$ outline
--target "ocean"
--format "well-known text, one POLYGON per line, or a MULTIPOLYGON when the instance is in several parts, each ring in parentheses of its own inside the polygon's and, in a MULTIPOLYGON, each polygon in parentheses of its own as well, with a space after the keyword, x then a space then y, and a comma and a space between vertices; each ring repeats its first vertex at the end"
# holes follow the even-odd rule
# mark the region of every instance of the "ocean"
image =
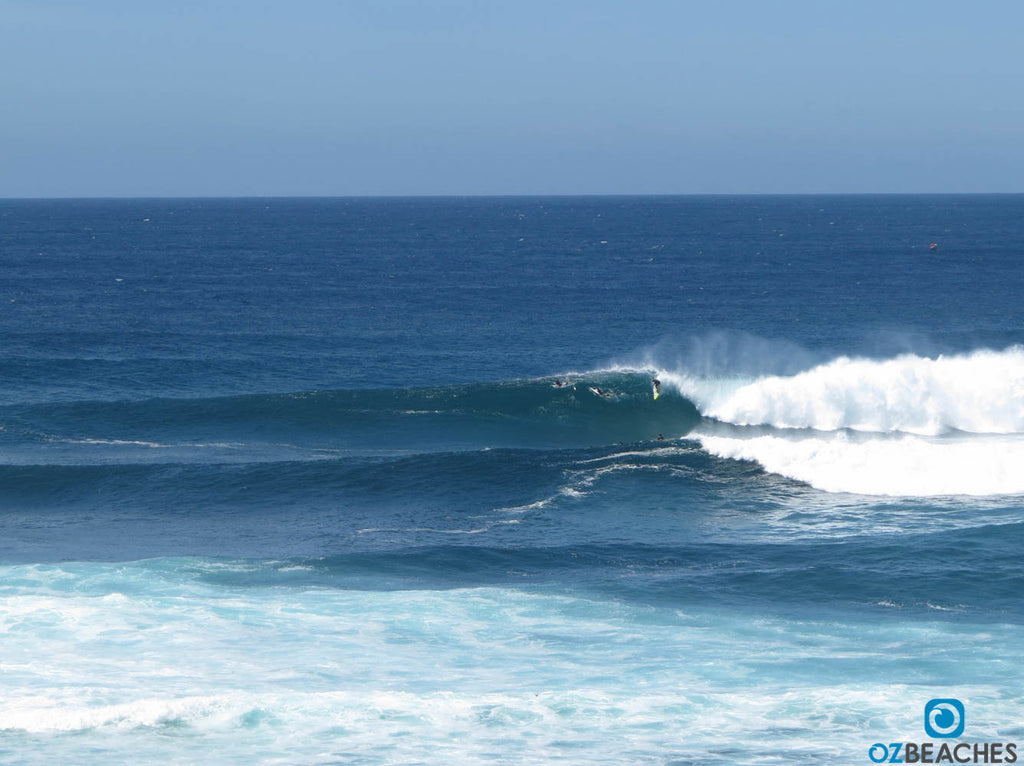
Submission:
POLYGON ((34 200, 0 200, 0 760, 10 764, 860 764, 887 762, 892 743, 1013 743, 1024 738, 1024 196, 871 196, 34 200), (957 739, 928 717, 928 705, 959 703, 957 739))

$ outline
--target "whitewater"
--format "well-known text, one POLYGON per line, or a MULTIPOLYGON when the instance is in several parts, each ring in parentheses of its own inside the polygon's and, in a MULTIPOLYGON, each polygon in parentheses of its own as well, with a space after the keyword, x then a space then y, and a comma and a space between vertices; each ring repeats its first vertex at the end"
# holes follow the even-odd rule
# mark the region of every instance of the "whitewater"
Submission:
POLYGON ((706 450, 722 457, 755 461, 766 469, 829 491, 908 496, 1020 494, 1024 487, 1024 389, 1024 349, 1016 346, 1000 351, 980 350, 967 354, 932 358, 906 354, 889 359, 839 358, 789 376, 697 378, 684 372, 658 371, 657 375, 676 391, 693 402, 704 417, 714 422, 691 433, 706 450), (722 429, 722 424, 748 428, 722 429))

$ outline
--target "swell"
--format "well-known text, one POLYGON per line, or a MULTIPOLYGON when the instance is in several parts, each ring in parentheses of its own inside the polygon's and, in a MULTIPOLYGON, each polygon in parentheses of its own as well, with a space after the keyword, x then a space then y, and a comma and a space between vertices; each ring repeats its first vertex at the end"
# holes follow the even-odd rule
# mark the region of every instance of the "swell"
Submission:
POLYGON ((272 561, 209 562, 171 560, 153 565, 187 569, 199 579, 220 585, 309 587, 313 585, 362 590, 439 589, 486 586, 539 587, 570 587, 613 595, 626 600, 665 604, 722 603, 826 606, 916 613, 928 618, 982 617, 1017 622, 1021 619, 1019 593, 1024 584, 1019 567, 1019 546, 1024 543, 1024 524, 1012 523, 971 528, 954 536, 944 532, 886 536, 860 541, 856 547, 844 542, 793 543, 609 544, 581 543, 569 546, 468 546, 440 545, 272 561), (978 570, 976 558, 985 555, 985 571, 978 570))
POLYGON ((383 449, 474 449, 483 447, 611 444, 656 438, 658 434, 685 433, 700 420, 694 404, 682 396, 667 396, 653 400, 650 375, 645 373, 599 372, 552 378, 425 388, 402 388, 274 393, 192 399, 150 399, 139 401, 99 401, 0 408, 2 436, 7 445, 67 442, 132 442, 156 445, 267 441, 352 450, 383 449))
POLYGON ((277 511, 308 508, 317 499, 338 508, 360 496, 378 506, 381 500, 397 504, 418 502, 425 509, 433 500, 458 511, 461 501, 486 492, 500 494, 510 501, 530 499, 537 486, 557 480, 561 475, 560 453, 523 450, 487 450, 475 452, 413 454, 402 457, 351 456, 297 461, 242 463, 183 463, 67 465, 0 465, 0 508, 11 510, 54 509, 66 514, 74 507, 106 511, 121 506, 144 513, 166 513, 201 516, 219 508, 234 507, 250 510, 266 507, 277 511))
MULTIPOLYGON (((698 449, 642 443, 625 447, 574 449, 486 449, 473 451, 341 456, 249 463, 150 463, 2 465, 0 473, 0 560, 121 560, 184 555, 251 556, 317 555, 346 550, 417 547, 455 539, 467 545, 546 544, 578 526, 590 536, 608 524, 629 526, 628 535, 643 538, 652 518, 629 521, 622 510, 635 504, 658 507, 663 487, 675 490, 688 486, 701 493, 716 462, 698 449)), ((673 512, 670 523, 676 527, 680 518, 673 512)))
POLYGON ((16 561, 83 560, 126 560, 185 555, 226 556, 316 555, 321 552, 419 542, 510 525, 527 512, 510 510, 556 494, 564 473, 545 451, 484 450, 476 452, 416 454, 400 458, 373 458, 365 456, 286 462, 230 463, 0 466, 0 560, 16 561))

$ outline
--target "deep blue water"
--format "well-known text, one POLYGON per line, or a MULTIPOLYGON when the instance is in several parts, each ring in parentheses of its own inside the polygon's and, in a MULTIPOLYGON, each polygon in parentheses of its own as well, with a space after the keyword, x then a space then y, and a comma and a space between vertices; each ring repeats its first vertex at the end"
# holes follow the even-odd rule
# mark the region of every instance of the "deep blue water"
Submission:
POLYGON ((867 763, 872 742, 921 741, 921 707, 933 697, 964 700, 972 742, 1021 739, 1024 565, 1024 196, 1002 196, 894 196, 0 201, 0 680, 0 754, 7 763, 217 762, 226 763, 867 763))

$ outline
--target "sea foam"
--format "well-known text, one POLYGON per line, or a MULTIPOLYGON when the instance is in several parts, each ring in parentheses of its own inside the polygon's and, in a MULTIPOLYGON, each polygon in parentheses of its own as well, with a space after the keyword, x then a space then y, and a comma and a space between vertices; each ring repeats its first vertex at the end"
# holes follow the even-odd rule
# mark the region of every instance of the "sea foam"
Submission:
MULTIPOLYGON (((956 644, 965 657, 954 669, 919 670, 925 685, 938 676, 957 689, 1002 655, 1014 626, 991 625, 982 636, 942 623, 890 621, 867 630, 858 620, 800 619, 715 608, 659 609, 606 599, 500 588, 376 591, 258 586, 235 589, 174 575, 254 566, 252 562, 157 560, 132 564, 83 563, 56 567, 0 567, 5 582, 35 581, 21 590, 15 610, 0 607, 0 628, 5 629, 5 696, 0 702, 0 730, 30 748, 21 763, 85 762, 102 750, 105 762, 167 763, 167 742, 190 763, 211 752, 230 763, 356 762, 386 765, 421 761, 428 750, 439 763, 553 762, 647 762, 682 756, 701 763, 762 762, 834 761, 864 750, 864 727, 904 714, 919 689, 892 688, 885 664, 872 659, 933 656, 956 644), (815 715, 820 719, 812 730, 801 724, 815 715), (792 673, 803 679, 794 692, 792 673)), ((1002 713, 995 687, 970 688, 974 714, 1002 713)), ((1020 670, 1009 668, 1008 683, 1019 681, 1020 670)))
POLYGON ((806 428, 829 431, 846 428, 872 432, 897 431, 920 434, 936 434, 951 430, 1004 434, 1024 432, 1024 347, 1014 347, 1001 351, 978 351, 965 355, 932 358, 908 355, 883 360, 840 358, 791 376, 769 376, 753 379, 700 379, 682 375, 663 374, 664 378, 696 403, 703 416, 738 425, 766 425, 778 428, 806 428))
POLYGON ((750 439, 694 434, 705 450, 720 457, 756 461, 768 471, 802 481, 827 491, 873 495, 918 496, 972 495, 981 496, 1024 493, 1024 437, 1005 436, 947 440, 912 435, 852 441, 843 432, 818 436, 761 435, 750 439))
POLYGON ((1024 348, 1016 346, 1000 351, 980 350, 969 354, 931 358, 907 354, 884 360, 840 358, 790 376, 771 375, 758 378, 697 378, 684 374, 662 373, 663 380, 695 402, 704 418, 733 426, 759 426, 754 433, 736 429, 724 435, 706 423, 691 435, 716 456, 755 461, 771 472, 790 477, 827 491, 907 496, 1024 494, 1024 476, 1018 468, 1024 463, 1024 348))

